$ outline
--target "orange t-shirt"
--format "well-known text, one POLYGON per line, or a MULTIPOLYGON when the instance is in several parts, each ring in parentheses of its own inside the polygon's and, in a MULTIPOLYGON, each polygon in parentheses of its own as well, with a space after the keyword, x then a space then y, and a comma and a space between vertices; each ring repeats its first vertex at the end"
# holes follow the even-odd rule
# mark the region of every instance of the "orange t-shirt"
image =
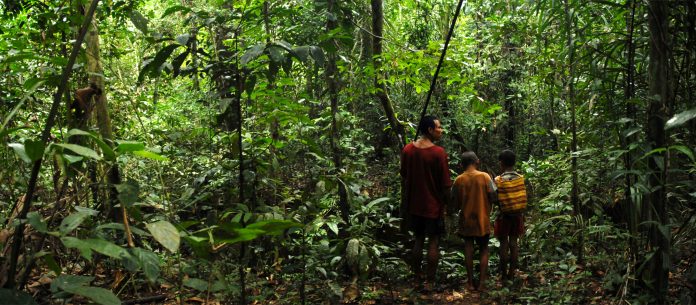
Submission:
POLYGON ((490 234, 491 230, 490 219, 491 205, 488 198, 488 193, 495 192, 496 187, 493 181, 487 173, 476 170, 467 170, 456 178, 453 186, 453 190, 456 200, 456 204, 461 208, 459 234, 466 237, 480 237, 490 234))

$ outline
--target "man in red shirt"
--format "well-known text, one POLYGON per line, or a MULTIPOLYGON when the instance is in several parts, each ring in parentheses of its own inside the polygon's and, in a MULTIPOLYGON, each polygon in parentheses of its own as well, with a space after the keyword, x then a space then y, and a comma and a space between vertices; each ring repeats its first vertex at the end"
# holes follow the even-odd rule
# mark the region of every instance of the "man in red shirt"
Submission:
POLYGON ((442 137, 443 131, 440 121, 435 117, 426 115, 420 122, 418 130, 421 136, 418 140, 405 146, 401 153, 402 203, 401 215, 410 225, 409 230, 415 234, 415 242, 412 252, 411 266, 419 285, 423 277, 421 265, 422 261, 422 252, 426 236, 428 239, 427 270, 424 288, 429 291, 434 281, 439 258, 439 240, 444 231, 444 217, 446 200, 451 184, 446 151, 433 143, 442 137))

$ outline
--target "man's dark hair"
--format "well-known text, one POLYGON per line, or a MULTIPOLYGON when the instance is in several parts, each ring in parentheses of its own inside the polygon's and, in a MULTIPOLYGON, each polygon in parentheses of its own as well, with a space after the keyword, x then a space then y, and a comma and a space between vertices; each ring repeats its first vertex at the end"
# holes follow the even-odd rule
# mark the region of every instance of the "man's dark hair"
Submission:
POLYGON ((471 165, 476 163, 479 160, 476 154, 472 151, 467 151, 461 154, 461 161, 462 165, 465 169, 471 165))
POLYGON ((419 123, 418 130, 419 134, 424 135, 428 135, 428 129, 431 128, 436 128, 435 121, 436 120, 438 120, 438 118, 434 116, 430 115, 425 115, 419 123))
POLYGON ((510 150, 504 150, 499 154, 498 159, 502 164, 503 166, 508 167, 512 167, 515 165, 516 161, 516 156, 514 152, 510 150))

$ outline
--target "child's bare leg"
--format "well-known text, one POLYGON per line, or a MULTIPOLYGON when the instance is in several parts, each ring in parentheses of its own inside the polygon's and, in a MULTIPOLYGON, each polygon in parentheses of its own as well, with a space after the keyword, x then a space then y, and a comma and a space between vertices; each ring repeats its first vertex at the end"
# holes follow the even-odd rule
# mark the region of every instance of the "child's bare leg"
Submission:
POLYGON ((487 279, 487 273, 489 257, 489 248, 487 242, 485 245, 481 245, 480 256, 480 280, 478 288, 479 291, 485 291, 486 289, 486 285, 485 283, 487 279))
POLYGON ((473 239, 469 238, 465 238, 465 264, 467 272, 467 289, 471 290, 475 290, 473 279, 473 239))
POLYGON ((519 249, 518 237, 516 236, 510 236, 510 251, 511 255, 510 260, 510 266, 508 271, 509 273, 508 277, 513 280, 515 269, 519 268, 518 267, 519 249))
POLYGON ((509 237, 507 236, 502 236, 504 237, 499 237, 500 245, 500 273, 503 280, 505 280, 507 276, 508 265, 509 259, 509 237))

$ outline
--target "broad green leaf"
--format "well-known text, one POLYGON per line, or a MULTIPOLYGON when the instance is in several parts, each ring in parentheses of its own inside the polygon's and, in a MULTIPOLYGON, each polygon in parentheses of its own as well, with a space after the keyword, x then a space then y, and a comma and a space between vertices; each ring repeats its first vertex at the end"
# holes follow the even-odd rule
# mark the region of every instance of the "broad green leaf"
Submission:
POLYGON ((684 111, 675 115, 666 122, 665 126, 665 130, 683 125, 685 123, 690 120, 694 118, 696 118, 696 108, 692 108, 692 109, 684 111))
POLYGON ((142 157, 158 161, 169 161, 169 159, 153 152, 145 150, 141 150, 139 151, 134 151, 133 154, 142 157))
POLYGON ((329 228, 330 230, 336 234, 340 233, 339 232, 338 228, 338 224, 334 222, 327 222, 326 224, 329 228))
POLYGON ((192 249, 195 255, 200 258, 208 260, 210 256, 210 246, 208 238, 191 235, 185 235, 183 238, 189 245, 192 249))
POLYGON ((124 141, 118 140, 117 142, 118 144, 115 150, 116 152, 121 153, 137 151, 146 149, 144 143, 135 141, 124 141))
POLYGON ((81 213, 87 214, 87 215, 92 216, 96 216, 100 213, 96 210, 84 207, 78 206, 74 206, 75 210, 81 213))
POLYGON ((82 135, 92 138, 102 151, 105 159, 111 161, 115 160, 116 156, 113 150, 110 145, 103 141, 101 137, 93 133, 84 131, 79 129, 71 129, 68 133, 69 136, 82 135))
POLYGON ((127 182, 115 185, 116 189, 118 193, 118 198, 120 202, 126 206, 131 206, 138 201, 139 187, 138 183, 129 179, 127 182))
POLYGON ((181 71, 181 67, 183 63, 188 57, 189 53, 190 53, 189 50, 185 50, 187 51, 183 52, 175 57, 172 61, 173 71, 173 76, 175 77, 179 75, 181 71))
POLYGON ((317 66, 322 67, 324 66, 325 61, 325 57, 324 52, 320 47, 316 46, 311 46, 310 49, 310 53, 313 59, 317 66))
POLYGON ((180 5, 177 5, 167 8, 161 17, 162 19, 169 15, 174 13, 177 12, 182 12, 182 14, 184 14, 193 11, 188 7, 187 7, 180 5))
POLYGON ((88 298, 98 304, 105 305, 120 305, 121 301, 109 290, 102 288, 88 286, 93 278, 91 277, 68 275, 61 275, 53 281, 51 285, 63 291, 88 298))
POLYGON ((148 34, 149 31, 148 26, 148 20, 139 12, 135 10, 132 10, 130 14, 130 19, 135 27, 140 30, 143 34, 148 34))
POLYGON ((636 133, 641 131, 642 129, 639 127, 635 127, 628 129, 623 132, 622 133, 624 138, 627 138, 636 133))
POLYGON ((67 149, 82 156, 95 159, 97 160, 101 160, 101 157, 93 150, 89 148, 83 146, 72 144, 52 144, 67 149))
POLYGON ((233 244, 241 242, 253 240, 260 236, 266 232, 264 230, 258 229, 239 228, 234 230, 237 235, 236 237, 216 240, 220 242, 224 242, 229 244, 233 244))
POLYGON ((74 248, 78 249, 83 257, 89 261, 93 260, 92 259, 92 250, 89 244, 84 241, 74 237, 61 237, 61 241, 66 248, 74 248))
POLYGON ((27 214, 27 220, 30 225, 32 225, 33 228, 39 232, 46 233, 47 231, 47 225, 43 220, 41 216, 38 212, 34 211, 27 214))
POLYGON ((31 163, 31 159, 26 153, 24 144, 18 143, 11 143, 9 144, 8 144, 23 161, 27 163, 31 163))
POLYGON ((260 56, 263 52, 265 50, 266 46, 265 44, 258 44, 253 46, 242 55, 240 62, 242 65, 246 65, 251 61, 255 59, 260 56))
POLYGON ((177 253, 180 243, 180 236, 178 230, 170 223, 166 221, 156 221, 158 222, 150 223, 146 224, 147 229, 160 244, 173 253, 177 253))
POLYGON ((73 275, 63 275, 58 277, 52 281, 51 285, 59 289, 64 290, 68 289, 71 290, 89 285, 89 284, 93 279, 93 277, 73 275))
POLYGON ((43 157, 45 146, 43 142, 39 140, 26 140, 24 144, 25 150, 27 155, 31 160, 33 162, 39 160, 43 157))
POLYGON ((670 146, 670 150, 676 150, 686 155, 692 162, 696 161, 696 157, 692 149, 686 146, 682 145, 676 145, 674 146, 670 146))
POLYGON ((376 205, 385 201, 391 200, 390 199, 389 197, 383 197, 374 200, 369 203, 368 203, 366 207, 370 208, 376 205))
POLYGON ((84 157, 80 156, 76 156, 68 154, 63 154, 62 157, 70 164, 78 162, 84 160, 84 157))
POLYGON ((105 305, 121 305, 122 303, 120 299, 111 291, 103 288, 95 287, 82 287, 74 291, 65 291, 78 295, 85 297, 93 301, 98 304, 105 305))
POLYGON ((183 46, 186 46, 188 42, 190 39, 190 34, 180 34, 182 35, 178 35, 175 39, 177 42, 178 43, 183 46))
POLYGON ((89 215, 85 213, 77 212, 69 215, 63 219, 59 227, 59 231, 64 235, 68 234, 78 227, 89 215))
POLYGON ((287 51, 292 51, 292 45, 286 41, 282 40, 274 42, 274 45, 282 48, 287 51))
POLYGON ((37 304, 33 299, 31 295, 24 292, 12 289, 0 288, 0 299, 2 304, 23 305, 35 305, 37 304))
POLYGON ((301 62, 306 64, 308 60, 310 51, 310 46, 300 46, 295 48, 294 47, 292 54, 300 60, 301 62))
POLYGON ((90 248, 94 251, 113 258, 118 259, 122 259, 130 255, 127 250, 109 241, 107 241, 102 239, 94 238, 83 240, 89 244, 90 248))
POLYGON ((150 251, 140 248, 132 248, 131 251, 132 255, 137 258, 142 269, 145 275, 150 282, 153 283, 156 281, 159 276, 160 270, 160 264, 159 257, 154 253, 150 251))
POLYGON ((44 256, 43 256, 46 266, 57 275, 60 276, 62 272, 62 269, 58 262, 55 259, 53 255, 49 254, 44 256))
POLYGON ((269 56, 272 61, 276 63, 283 63, 285 57, 283 53, 281 53, 281 48, 277 46, 272 46, 268 48, 269 56))
POLYGON ((299 228, 303 226, 302 224, 293 221, 287 220, 281 220, 274 219, 270 220, 265 220, 257 222, 251 224, 246 227, 248 229, 259 229, 264 231, 264 234, 273 235, 277 235, 282 233, 286 230, 292 228, 299 228))
POLYGON ((173 51, 182 46, 178 44, 171 44, 159 50, 153 59, 144 64, 142 69, 139 74, 138 79, 138 83, 141 83, 146 75, 154 75, 158 76, 160 71, 160 67, 168 60, 173 51))
POLYGON ((24 83, 23 86, 25 90, 32 92, 34 91, 45 82, 45 80, 41 78, 29 78, 31 79, 27 79, 24 83))
POLYGON ((207 281, 201 279, 195 278, 188 278, 183 281, 184 286, 195 289, 195 290, 203 292, 207 291, 209 286, 207 281))

